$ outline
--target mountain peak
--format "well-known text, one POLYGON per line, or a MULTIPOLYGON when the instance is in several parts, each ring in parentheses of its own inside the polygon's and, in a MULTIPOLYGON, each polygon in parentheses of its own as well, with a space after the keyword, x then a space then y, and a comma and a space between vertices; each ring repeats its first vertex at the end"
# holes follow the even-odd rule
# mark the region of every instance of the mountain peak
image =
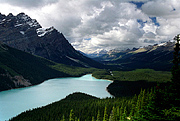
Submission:
POLYGON ((16 23, 15 27, 28 25, 28 26, 37 28, 41 28, 41 25, 36 21, 38 20, 32 19, 27 15, 25 13, 21 13, 16 16, 17 21, 16 19, 16 23))
POLYGON ((73 48, 73 47, 64 36, 63 34, 59 32, 53 27, 46 28, 42 28, 40 24, 34 19, 32 19, 27 15, 25 13, 21 13, 16 16, 11 15, 10 13, 9 16, 4 16, 0 15, 0 32, 1 30, 0 37, 0 41, 1 41, 6 44, 17 49, 28 52, 32 54, 40 56, 53 61, 56 62, 74 66, 91 67, 98 67, 102 66, 101 64, 86 57, 81 54, 73 48))
POLYGON ((24 12, 20 12, 22 13, 17 14, 17 16, 20 16, 23 15, 21 16, 26 15, 24 12))
POLYGON ((36 28, 36 29, 41 27, 41 26, 35 19, 31 19, 29 16, 24 13, 21 13, 16 16, 15 16, 11 13, 10 12, 7 16, 2 14, 0 14, 0 25, 12 27, 20 27, 24 26, 26 28, 32 28, 32 27, 36 28))
POLYGON ((10 13, 6 16, 9 17, 13 17, 15 16, 11 13, 10 13))
POLYGON ((16 17, 19 19, 21 19, 25 21, 33 20, 29 17, 29 16, 24 13, 19 13, 16 17))

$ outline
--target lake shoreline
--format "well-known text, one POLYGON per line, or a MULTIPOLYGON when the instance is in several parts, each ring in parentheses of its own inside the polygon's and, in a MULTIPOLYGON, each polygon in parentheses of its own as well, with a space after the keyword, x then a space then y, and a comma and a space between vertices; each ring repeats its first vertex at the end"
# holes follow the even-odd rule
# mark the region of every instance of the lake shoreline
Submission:
MULTIPOLYGON (((23 88, 31 87, 44 83, 44 82, 49 80, 51 79, 47 79, 43 81, 40 81, 40 83, 34 84, 28 86, 24 86, 20 87, 12 88, 5 90, 0 91, 1 92, 11 90, 23 88)), ((96 79, 98 79, 100 78, 96 78, 95 75, 94 77, 92 73, 86 73, 88 74, 83 74, 79 76, 71 76, 61 77, 57 77, 58 79, 65 78, 72 78, 81 77, 86 75, 90 75, 89 74, 96 79)), ((112 82, 114 82, 114 80, 104 79, 100 79, 101 80, 106 80, 112 82)), ((52 79, 56 79, 56 77, 54 78, 50 78, 52 79)))
MULTIPOLYGON (((100 80, 106 80, 112 82, 114 82, 114 80, 105 79, 101 78, 100 80)), ((99 79, 100 78, 96 78, 95 76, 92 75, 94 74, 91 74, 93 78, 94 76, 95 79, 99 79)))
POLYGON ((46 79, 43 81, 39 81, 39 83, 28 85, 30 86, 25 86, 19 87, 11 88, 4 90, 0 90, 0 92, 11 90, 24 88, 31 87, 44 83, 44 82, 49 80, 52 79, 60 78, 58 79, 65 78, 72 78, 70 77, 74 78, 77 77, 81 77, 85 75, 89 75, 87 74, 83 74, 79 76, 67 76, 61 77, 57 77, 46 79))
POLYGON ((0 113, 0 120, 8 120, 8 119, 13 117, 20 113, 30 109, 34 109, 35 108, 44 106, 60 100, 64 98, 68 95, 75 92, 80 92, 88 94, 96 97, 101 98, 111 97, 111 96, 106 89, 107 85, 111 84, 110 83, 109 81, 105 80, 103 81, 95 79, 91 74, 87 74, 77 78, 78 77, 73 78, 69 77, 61 78, 56 78, 49 80, 47 80, 40 84, 24 88, 14 89, 0 92, 1 101, 0 102, 0 108, 1 106, 0 113))

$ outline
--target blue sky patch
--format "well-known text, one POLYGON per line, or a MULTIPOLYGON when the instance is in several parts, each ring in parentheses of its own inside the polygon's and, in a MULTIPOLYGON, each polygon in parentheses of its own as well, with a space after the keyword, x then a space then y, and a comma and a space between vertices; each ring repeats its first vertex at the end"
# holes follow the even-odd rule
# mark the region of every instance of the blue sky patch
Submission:
POLYGON ((91 40, 91 38, 84 38, 84 40, 91 40))
POLYGON ((156 17, 149 17, 156 26, 160 26, 160 25, 157 21, 156 17))
POLYGON ((136 5, 138 9, 140 9, 144 3, 145 2, 138 2, 133 1, 129 2, 132 3, 136 5))
POLYGON ((147 24, 147 21, 145 21, 144 23, 142 19, 137 19, 137 22, 142 26, 139 28, 143 28, 146 22, 147 24))

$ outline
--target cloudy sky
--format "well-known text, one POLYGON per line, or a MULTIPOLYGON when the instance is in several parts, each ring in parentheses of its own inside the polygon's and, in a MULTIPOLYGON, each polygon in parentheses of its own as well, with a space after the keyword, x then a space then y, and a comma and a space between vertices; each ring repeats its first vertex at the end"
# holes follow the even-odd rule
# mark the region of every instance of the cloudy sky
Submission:
POLYGON ((3 14, 14 13, 12 14, 16 15, 21 12, 24 12, 32 18, 37 20, 43 27, 49 27, 53 26, 60 32, 62 32, 69 41, 75 48, 84 52, 88 53, 92 52, 96 50, 103 49, 126 48, 138 47, 170 40, 176 35, 180 32, 180 0, 0 0, 0 12, 3 14))

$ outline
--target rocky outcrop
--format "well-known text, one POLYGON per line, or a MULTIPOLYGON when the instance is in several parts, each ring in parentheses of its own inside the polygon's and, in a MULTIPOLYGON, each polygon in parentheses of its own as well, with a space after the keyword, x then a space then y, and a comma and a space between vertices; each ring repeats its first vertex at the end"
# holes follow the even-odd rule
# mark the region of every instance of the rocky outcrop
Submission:
POLYGON ((23 86, 27 87, 32 85, 30 82, 30 80, 26 79, 25 80, 23 76, 14 76, 13 79, 15 81, 13 81, 15 85, 15 87, 23 86))
POLYGON ((29 82, 31 81, 27 79, 23 79, 25 78, 21 75, 15 76, 10 75, 7 71, 6 71, 1 68, 0 67, 1 72, 0 70, 0 82, 1 80, 0 87, 0 91, 11 89, 23 87, 27 87, 33 85, 29 82))

